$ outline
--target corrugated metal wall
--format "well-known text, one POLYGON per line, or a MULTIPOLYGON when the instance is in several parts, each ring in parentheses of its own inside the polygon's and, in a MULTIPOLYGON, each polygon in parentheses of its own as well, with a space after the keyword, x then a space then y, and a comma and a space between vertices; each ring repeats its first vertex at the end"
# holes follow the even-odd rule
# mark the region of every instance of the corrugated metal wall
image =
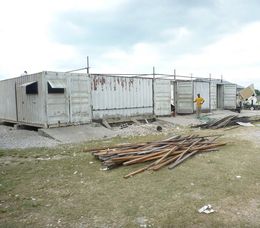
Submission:
POLYGON ((236 94, 237 88, 235 84, 224 84, 224 109, 235 109, 236 107, 236 94))
POLYGON ((47 85, 48 81, 55 80, 59 83, 64 85, 65 87, 64 93, 48 93, 48 92, 47 88, 44 91, 46 98, 46 110, 47 122, 49 125, 56 124, 60 123, 63 124, 69 123, 69 115, 70 117, 69 108, 69 97, 67 85, 67 79, 64 75, 64 73, 54 72, 44 72, 44 85, 48 86, 47 85))
MULTIPOLYGON (((201 97, 204 98, 205 101, 202 106, 202 111, 209 111, 210 109, 210 83, 208 82, 199 81, 195 81, 193 82, 194 92, 194 100, 197 96, 197 94, 200 94, 201 97)), ((196 105, 194 102, 194 110, 196 110, 196 105)))
POLYGON ((211 110, 216 110, 217 108, 217 88, 216 83, 212 82, 210 84, 210 100, 211 110))
POLYGON ((48 90, 45 91, 46 95, 47 107, 46 106, 48 121, 48 125, 66 124, 73 123, 87 123, 91 122, 91 107, 90 101, 91 97, 90 84, 90 77, 86 74, 79 74, 56 72, 44 72, 45 79, 43 83, 47 86, 48 80, 50 83, 53 79, 57 84, 64 85, 64 93, 48 93, 48 90))
POLYGON ((70 122, 75 123, 87 123, 91 122, 91 103, 90 99, 91 99, 90 79, 88 75, 84 74, 75 74, 70 76, 70 83, 69 81, 70 89, 70 122))
POLYGON ((16 78, 12 79, 10 79, 1 81, 0 84, 0 119, 12 121, 16 121, 16 103, 15 90, 15 86, 16 78))
POLYGON ((17 92, 17 100, 18 120, 19 122, 38 125, 42 124, 46 122, 46 116, 44 107, 45 103, 45 96, 43 95, 45 90, 44 85, 42 82, 42 73, 38 73, 36 74, 28 75, 17 78, 16 90, 17 92), (38 94, 26 94, 26 86, 23 86, 24 83, 34 82, 36 81, 38 85, 38 94))
POLYGON ((216 83, 212 82, 184 80, 178 80, 174 82, 170 80, 159 79, 155 79, 154 84, 152 78, 127 77, 107 75, 98 75, 76 74, 56 72, 43 72, 35 74, 28 75, 0 82, 0 103, 2 107, 0 110, 0 118, 12 121, 18 120, 19 122, 40 125, 47 125, 78 123, 85 123, 89 122, 93 119, 99 119, 113 117, 124 117, 155 114, 158 115, 171 115, 171 102, 176 101, 176 107, 177 113, 193 113, 194 107, 193 100, 199 92, 205 100, 202 110, 217 109, 219 100, 218 95, 223 99, 225 109, 234 109, 236 105, 236 85, 232 84, 223 84, 219 90, 216 83), (52 80, 51 84, 64 85, 64 92, 53 94, 48 92, 48 80, 52 80), (38 94, 26 94, 26 87, 24 83, 34 82, 36 80, 38 84, 38 94), (17 114, 16 111, 16 96, 17 98, 17 114))
POLYGON ((133 77, 105 76, 101 75, 91 75, 91 83, 93 114, 93 119, 98 119, 112 117, 124 117, 140 115, 149 114, 153 113, 152 83, 152 79, 139 78, 133 77))
POLYGON ((177 87, 176 95, 177 93, 176 101, 177 113, 184 114, 188 114, 193 113, 194 108, 193 105, 193 82, 191 81, 177 81, 177 83, 176 89, 177 87))
POLYGON ((171 82, 170 80, 156 79, 155 78, 154 85, 154 111, 155 115, 160 116, 172 115, 171 114, 171 82))

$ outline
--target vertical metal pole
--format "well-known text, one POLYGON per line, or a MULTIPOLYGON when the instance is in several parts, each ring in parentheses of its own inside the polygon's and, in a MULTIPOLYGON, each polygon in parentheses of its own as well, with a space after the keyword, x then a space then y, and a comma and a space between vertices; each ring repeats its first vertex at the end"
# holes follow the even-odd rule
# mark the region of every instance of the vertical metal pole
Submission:
POLYGON ((191 109, 193 114, 194 112, 194 103, 193 105, 194 97, 194 92, 195 88, 194 83, 195 83, 192 79, 192 72, 190 75, 191 90, 192 94, 191 99, 191 109))
POLYGON ((192 90, 192 94, 191 107, 193 111, 191 112, 194 113, 194 102, 193 104, 194 99, 194 95, 195 87, 194 83, 195 83, 193 80, 193 75, 191 72, 191 78, 192 90))
POLYGON ((154 88, 155 84, 154 86, 155 82, 155 68, 153 65, 153 72, 152 87, 152 99, 153 111, 153 115, 155 115, 155 93, 154 88))
POLYGON ((211 106, 212 102, 211 99, 212 99, 211 92, 211 88, 212 90, 211 85, 211 72, 209 75, 209 112, 211 112, 211 106))
POLYGON ((93 106, 92 91, 91 87, 92 79, 92 78, 89 74, 90 70, 88 69, 90 69, 89 64, 89 56, 87 56, 87 75, 89 78, 89 92, 90 90, 89 94, 89 98, 90 114, 90 122, 92 122, 93 116, 93 106))
POLYGON ((177 75, 176 73, 176 69, 174 69, 174 82, 173 87, 174 91, 173 92, 174 100, 173 100, 175 108, 175 117, 177 114, 177 83, 176 79, 177 75))
POLYGON ((221 84, 223 81, 223 75, 221 75, 221 84))
POLYGON ((15 91, 15 100, 16 114, 16 120, 18 123, 18 109, 17 96, 17 82, 15 82, 15 89, 14 87, 15 91))
POLYGON ((89 56, 87 56, 87 74, 89 74, 89 56))

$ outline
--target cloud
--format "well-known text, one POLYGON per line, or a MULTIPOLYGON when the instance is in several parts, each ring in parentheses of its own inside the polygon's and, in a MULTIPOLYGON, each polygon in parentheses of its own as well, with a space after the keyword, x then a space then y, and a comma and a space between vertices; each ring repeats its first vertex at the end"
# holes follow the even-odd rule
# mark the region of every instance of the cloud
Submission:
POLYGON ((17 76, 25 70, 32 72, 44 70, 68 70, 84 66, 86 61, 86 55, 90 56, 92 71, 99 72, 123 72, 127 73, 152 71, 152 66, 156 66, 157 71, 168 73, 172 73, 174 68, 179 72, 186 75, 192 73, 199 76, 208 76, 208 71, 217 76, 222 74, 230 80, 237 80, 246 85, 250 77, 246 72, 252 75, 251 81, 259 72, 258 66, 259 38, 258 34, 260 17, 258 10, 260 5, 260 1, 254 0, 247 1, 241 0, 163 0, 159 2, 155 0, 99 0, 95 1, 89 0, 74 0, 54 1, 50 0, 40 1, 26 0, 22 1, 10 0, 2 4, 0 10, 0 59, 0 74, 6 77, 17 76), (242 73, 248 77, 242 77, 242 73), (240 74, 240 79, 236 78, 240 74))
POLYGON ((174 55, 174 48, 178 48, 179 45, 183 45, 185 38, 189 43, 192 38, 192 33, 186 28, 181 27, 177 29, 162 31, 161 35, 169 37, 167 42, 149 43, 138 43, 134 45, 127 51, 123 49, 113 49, 104 52, 98 60, 99 69, 104 72, 113 73, 131 72, 142 73, 152 72, 152 66, 156 66, 158 71, 164 73, 173 73, 173 69, 177 69, 177 73, 181 75, 190 75, 192 72, 194 76, 203 77, 208 77, 211 72, 212 77, 219 78, 223 75, 226 80, 246 86, 254 82, 256 87, 260 89, 260 66, 259 62, 260 56, 260 21, 246 25, 236 32, 228 35, 200 49, 200 52, 178 55, 174 55))
POLYGON ((260 45, 259 41, 260 37, 260 20, 259 22, 251 23, 244 27, 239 31, 233 34, 231 34, 223 38, 218 41, 207 46, 202 49, 201 53, 195 54, 187 54, 182 56, 177 60, 172 63, 177 67, 175 68, 184 69, 189 69, 190 72, 203 72, 207 71, 216 75, 216 76, 220 76, 222 73, 226 79, 234 82, 239 81, 244 85, 254 82, 260 87, 260 80, 258 75, 260 75, 260 67, 259 63, 260 55, 260 45))
MULTIPOLYGON (((83 63, 82 56, 74 43, 69 44, 64 42, 60 42, 51 38, 51 27, 57 15, 68 10, 83 10, 88 13, 95 12, 104 12, 119 5, 125 0, 110 0, 108 5, 106 0, 93 1, 87 0, 79 0, 71 1, 65 0, 61 2, 48 0, 42 1, 24 0, 26 1, 10 0, 1 5, 0 12, 0 60, 0 78, 14 77, 26 70, 30 73, 45 70, 66 70, 83 63)), ((76 24, 70 21, 66 24, 70 33, 75 34, 75 36, 82 37, 87 33, 87 30, 83 30, 76 24)))

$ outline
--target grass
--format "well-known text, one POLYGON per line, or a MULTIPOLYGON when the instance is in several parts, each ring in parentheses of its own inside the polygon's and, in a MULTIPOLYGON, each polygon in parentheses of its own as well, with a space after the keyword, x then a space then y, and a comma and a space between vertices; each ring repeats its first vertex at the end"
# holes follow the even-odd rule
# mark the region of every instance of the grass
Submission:
MULTIPOLYGON (((163 135, 142 137, 122 138, 118 137, 107 141, 94 141, 88 144, 61 146, 54 149, 5 150, 0 152, 2 160, 12 157, 11 162, 7 164, 1 163, 0 170, 1 174, 0 181, 0 226, 5 227, 138 227, 146 223, 146 227, 224 227, 242 227, 247 226, 256 228, 259 224, 260 205, 259 146, 243 138, 243 130, 239 129, 239 137, 229 131, 224 133, 223 141, 229 141, 228 145, 223 147, 220 151, 199 155, 187 161, 173 170, 163 169, 157 172, 146 172, 126 180, 121 177, 141 166, 120 167, 120 168, 108 171, 101 171, 99 161, 95 160, 91 154, 82 152, 83 148, 90 148, 116 145, 120 143, 157 140, 167 137, 163 135), (217 212, 209 215, 197 213, 199 208, 210 203, 217 212), (38 160, 37 157, 56 157, 60 159, 38 160)), ((221 130, 211 131, 186 130, 186 133, 192 131, 202 134, 214 133, 223 133, 221 130)))

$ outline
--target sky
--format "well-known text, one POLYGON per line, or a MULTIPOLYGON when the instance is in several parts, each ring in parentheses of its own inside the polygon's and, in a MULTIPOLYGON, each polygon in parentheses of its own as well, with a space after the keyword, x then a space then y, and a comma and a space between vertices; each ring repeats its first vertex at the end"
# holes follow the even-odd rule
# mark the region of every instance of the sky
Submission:
POLYGON ((153 65, 157 73, 173 74, 175 68, 178 75, 192 75, 196 77, 208 77, 210 73, 213 78, 220 78, 222 74, 224 79, 244 86, 254 83, 255 87, 260 89, 260 1, 256 0, 72 0, 10 0, 1 2, 0 13, 0 79, 4 79, 19 76, 26 70, 29 74, 45 70, 54 71, 65 71, 85 67, 88 55, 90 59, 90 73, 152 73, 153 65))

